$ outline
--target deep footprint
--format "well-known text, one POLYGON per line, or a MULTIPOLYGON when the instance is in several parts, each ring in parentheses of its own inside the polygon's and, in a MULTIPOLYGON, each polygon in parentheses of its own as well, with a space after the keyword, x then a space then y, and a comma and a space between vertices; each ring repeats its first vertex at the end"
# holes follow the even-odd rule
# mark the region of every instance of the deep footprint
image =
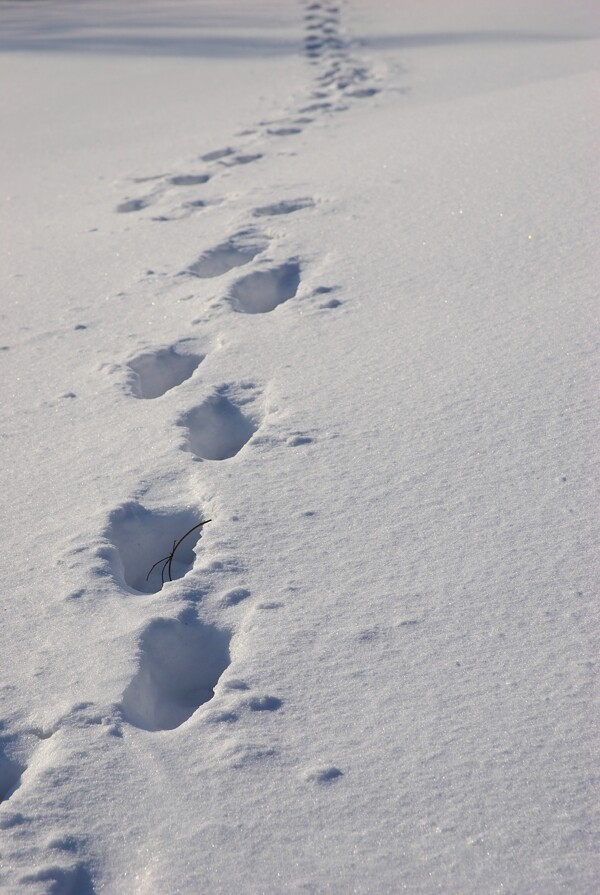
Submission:
POLYGON ((244 231, 202 254, 197 261, 191 264, 184 273, 190 274, 199 278, 213 278, 224 274, 236 267, 246 265, 267 247, 267 240, 251 231, 244 231))
POLYGON ((129 384, 130 391, 136 397, 144 399, 154 399, 163 395, 168 391, 190 378, 203 359, 205 355, 179 353, 174 345, 154 352, 148 352, 140 355, 128 363, 131 373, 129 384))
POLYGON ((236 403, 222 393, 211 396, 199 405, 186 413, 178 420, 178 425, 186 428, 186 444, 184 449, 205 460, 223 460, 235 456, 254 434, 258 427, 257 421, 251 416, 245 414, 236 403))
POLYGON ((157 619, 149 624, 140 640, 138 670, 122 697, 123 718, 133 725, 149 731, 173 730, 188 720, 199 707, 212 699, 217 682, 230 663, 229 646, 230 634, 213 626, 202 624, 196 619, 186 622, 173 619, 157 619))
MULTIPOLYGON (((201 522, 202 518, 196 510, 188 509, 162 511, 149 509, 136 502, 128 502, 112 512, 106 534, 107 539, 114 545, 115 551, 109 555, 115 577, 136 592, 149 594, 158 592, 169 579, 162 560, 168 557, 175 543, 191 528, 201 522)), ((193 549, 200 537, 201 529, 196 528, 179 546, 170 567, 172 580, 179 579, 192 569, 196 556, 193 549)))
POLYGON ((295 261, 290 261, 286 263, 268 270, 253 272, 240 279, 232 285, 228 297, 234 309, 239 312, 253 314, 270 312, 278 306, 296 295, 300 282, 300 265, 295 261))

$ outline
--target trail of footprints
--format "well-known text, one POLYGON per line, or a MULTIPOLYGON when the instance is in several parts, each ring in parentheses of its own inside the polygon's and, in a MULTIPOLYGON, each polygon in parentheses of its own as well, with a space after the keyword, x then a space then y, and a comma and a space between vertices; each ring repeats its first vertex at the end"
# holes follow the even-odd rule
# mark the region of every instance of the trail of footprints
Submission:
MULTIPOLYGON (((195 189, 206 185, 214 179, 236 167, 256 163, 266 164, 268 156, 265 146, 269 141, 295 137, 309 127, 324 121, 333 114, 347 110, 356 101, 376 96, 382 90, 377 79, 369 67, 354 55, 353 42, 345 33, 341 13, 346 0, 338 2, 313 2, 301 0, 304 28, 302 51, 310 67, 311 81, 307 95, 279 117, 259 122, 257 126, 237 135, 239 146, 229 145, 200 155, 197 160, 198 169, 175 174, 169 173, 133 179, 134 184, 153 184, 150 191, 140 196, 127 196, 115 207, 119 214, 133 214, 166 202, 165 213, 154 213, 151 220, 163 222, 179 219, 206 209, 222 200, 214 196, 208 197, 195 189), (185 195, 175 199, 175 207, 171 202, 174 188, 185 189, 185 195)), ((254 209, 254 216, 287 214, 313 205, 311 198, 301 198, 294 200, 285 200, 280 205, 254 209)), ((195 273, 199 276, 208 276, 212 274, 195 273)))
MULTIPOLYGON (((127 198, 116 208, 118 213, 133 213, 157 202, 170 187, 195 188, 206 184, 221 171, 267 160, 262 145, 270 138, 291 138, 321 117, 343 109, 350 100, 375 95, 378 90, 368 69, 353 59, 350 42, 343 33, 338 2, 303 2, 305 33, 303 49, 312 71, 312 86, 307 100, 279 120, 264 121, 245 135, 255 146, 227 146, 201 155, 202 171, 154 177, 154 187, 145 197, 127 198)), ((147 730, 174 729, 212 698, 217 682, 229 664, 229 634, 200 621, 194 607, 187 605, 181 619, 154 619, 141 635, 139 669, 121 700, 124 719, 147 730)), ((278 262, 269 257, 269 239, 251 222, 245 227, 197 255, 178 276, 202 279, 225 278, 222 299, 231 312, 252 315, 269 313, 297 296, 303 273, 302 260, 292 257, 278 262)), ((165 584, 160 565, 147 574, 157 556, 166 555, 179 534, 194 529, 178 549, 168 570, 173 581, 183 577, 193 568, 196 547, 201 537, 201 512, 174 508, 159 510, 132 501, 113 511, 106 534, 114 549, 112 565, 115 576, 131 592, 156 595, 165 584)), ((260 392, 252 383, 227 383, 208 393, 175 420, 182 433, 181 448, 198 462, 223 462, 235 457, 258 431, 262 422, 260 392)), ((130 396, 141 399, 159 399, 194 376, 200 376, 206 353, 194 349, 194 341, 183 339, 178 344, 142 353, 127 363, 126 382, 130 396)), ((316 206, 311 196, 299 196, 252 208, 249 215, 255 220, 309 211, 316 206)), ((254 711, 275 711, 282 705, 276 697, 248 697, 245 704, 254 711)), ((196 195, 161 221, 212 204, 196 195)), ((236 606, 251 596, 245 588, 235 588, 224 601, 223 606, 236 606)), ((312 438, 296 431, 286 441, 292 448, 312 443, 312 438)), ((341 772, 326 768, 306 777, 323 781, 336 779, 341 772)), ((318 307, 329 310, 340 306, 339 299, 327 296, 318 307)), ((335 287, 318 286, 312 294, 328 296, 335 287)))
MULTIPOLYGON (((368 68, 353 59, 350 40, 344 35, 340 15, 341 3, 303 1, 305 32, 303 50, 312 72, 312 84, 307 100, 277 121, 264 122, 239 137, 254 145, 220 147, 199 157, 203 170, 136 178, 135 183, 154 186, 143 196, 125 197, 115 210, 119 214, 137 214, 179 189, 189 194, 170 213, 154 216, 163 222, 207 208, 221 200, 204 198, 195 192, 222 171, 265 161, 268 156, 262 145, 270 139, 292 138, 325 116, 344 110, 352 101, 373 96, 380 90, 368 68)), ((230 633, 199 619, 195 603, 184 600, 178 617, 153 618, 140 634, 138 668, 120 700, 122 720, 146 731, 175 730, 213 698, 216 685, 230 664, 230 633)), ((251 208, 248 226, 202 252, 178 276, 214 280, 247 267, 225 285, 222 298, 230 312, 251 315, 270 313, 297 296, 304 267, 297 257, 277 262, 268 257, 269 240, 256 226, 257 220, 312 210, 317 203, 308 195, 251 208)), ((105 532, 109 562, 114 578, 125 593, 151 596, 160 593, 166 581, 160 564, 152 568, 157 558, 167 557, 179 537, 188 531, 169 564, 169 576, 174 582, 191 572, 196 559, 195 548, 202 536, 200 508, 145 506, 136 500, 124 503, 112 512, 105 532)), ((260 428, 263 419, 259 390, 251 382, 225 384, 206 394, 175 421, 182 434, 181 449, 191 454, 191 461, 224 462, 237 455, 260 428)), ((124 386, 131 400, 168 400, 168 394, 196 376, 199 382, 207 351, 198 349, 196 339, 184 337, 175 344, 141 352, 123 366, 124 386)), ((17 743, 18 737, 3 734, 0 721, 0 805, 4 806, 18 789, 32 749, 17 743)), ((251 694, 245 682, 229 679, 224 689, 237 697, 236 708, 224 710, 216 719, 235 722, 241 709, 256 712, 276 712, 284 705, 276 696, 251 694)), ((328 784, 344 775, 333 765, 306 769, 302 777, 308 782, 328 784)), ((272 756, 275 750, 241 745, 230 746, 232 766, 242 766, 251 751, 255 758, 272 756)), ((221 599, 223 609, 237 607, 252 596, 244 587, 230 589, 221 599)), ((321 286, 311 294, 324 297, 320 309, 335 309, 342 302, 328 296, 336 287, 321 286)), ((73 870, 54 870, 69 879, 88 879, 86 870, 78 864, 73 870)), ((305 433, 293 432, 286 442, 296 448, 313 442, 305 433)), ((0 829, 21 823, 18 815, 0 814, 0 829)), ((35 741, 47 738, 43 731, 30 732, 35 741)), ((118 721, 113 730, 119 735, 118 721)))

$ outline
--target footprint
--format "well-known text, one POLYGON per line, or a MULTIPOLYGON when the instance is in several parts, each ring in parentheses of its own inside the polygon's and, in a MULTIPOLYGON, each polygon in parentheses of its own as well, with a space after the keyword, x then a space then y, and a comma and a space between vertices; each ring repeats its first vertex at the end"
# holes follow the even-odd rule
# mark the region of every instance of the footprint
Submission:
POLYGON ((347 91, 346 95, 350 97, 357 98, 368 98, 373 96, 380 92, 379 88, 370 87, 368 88, 364 88, 356 89, 351 91, 347 91))
POLYGON ((267 128, 267 134, 275 136, 287 136, 296 135, 301 133, 301 128, 297 127, 281 127, 279 128, 267 128))
POLYGON ((251 596, 251 592, 245 588, 240 587, 229 590, 222 598, 222 605, 226 607, 231 607, 237 605, 247 599, 251 596))
MULTIPOLYGON (((115 577, 136 592, 149 594, 159 592, 168 576, 163 571, 163 559, 168 557, 175 543, 187 532, 203 520, 197 511, 189 508, 177 510, 151 510, 136 502, 128 502, 111 513, 106 536, 115 549, 107 555, 112 565, 115 577)), ((201 529, 196 527, 182 542, 174 555, 170 570, 172 580, 181 578, 192 569, 196 556, 193 549, 200 537, 201 529)))
POLYGON ((182 416, 177 424, 187 429, 185 450, 189 451, 199 458, 206 460, 223 460, 235 456, 248 441, 259 426, 253 416, 245 414, 234 400, 230 400, 227 396, 228 389, 224 389, 220 394, 213 395, 182 416))
POLYGON ((129 387, 132 394, 136 397, 144 399, 153 399, 161 396, 171 389, 179 385, 192 376, 195 370, 204 359, 204 355, 179 353, 175 345, 152 352, 143 353, 127 364, 131 372, 129 379, 129 387))
POLYGON ((306 770, 303 775, 305 781, 323 784, 327 784, 339 779, 344 773, 338 768, 334 766, 317 766, 306 770))
POLYGON ((140 211, 152 203, 149 197, 144 198, 132 199, 126 200, 119 204, 116 209, 116 213, 128 213, 140 211))
POLYGON ((193 209, 196 208, 206 208, 208 203, 204 200, 192 200, 184 203, 184 207, 193 209))
POLYGON ((331 108, 331 102, 325 101, 320 102, 312 103, 310 105, 302 107, 299 111, 302 113, 307 113, 321 111, 325 111, 331 108))
POLYGON ((315 203, 313 199, 308 197, 291 200, 283 200, 277 203, 260 207, 253 210, 254 216, 272 216, 288 214, 306 208, 314 207, 315 203))
POLYGON ((314 439, 304 433, 293 433, 286 441, 287 446, 292 447, 304 446, 313 443, 314 439))
POLYGON ((230 639, 229 633, 195 619, 187 622, 174 619, 161 618, 151 622, 140 637, 138 670, 123 695, 121 704, 124 719, 132 725, 150 731, 171 730, 178 727, 191 717, 198 708, 212 699, 215 686, 230 663, 229 647, 230 639))
POLYGON ((235 311, 252 314, 271 312, 279 305, 295 296, 299 287, 301 267, 297 261, 292 260, 267 270, 251 272, 235 282, 230 289, 228 297, 235 311))
POLYGON ((201 156, 201 160, 205 162, 210 162, 219 160, 234 154, 234 149, 230 147, 225 147, 225 148, 207 153, 205 155, 201 156))
POLYGON ((265 696, 261 697, 253 697, 248 700, 248 706, 253 711, 277 711, 283 706, 283 702, 279 698, 271 696, 265 696))
POLYGON ((176 186, 191 186, 204 184, 210 179, 210 175, 206 174, 199 175, 177 175, 169 178, 169 184, 176 186))
POLYGON ((229 159, 222 162, 223 165, 229 167, 248 164, 259 160, 264 157, 262 153, 255 153, 253 154, 239 154, 234 156, 229 159))
POLYGON ((211 278, 220 276, 234 268, 247 264, 266 248, 268 242, 265 238, 256 234, 251 230, 240 232, 225 242, 205 252, 183 272, 199 278, 211 278))

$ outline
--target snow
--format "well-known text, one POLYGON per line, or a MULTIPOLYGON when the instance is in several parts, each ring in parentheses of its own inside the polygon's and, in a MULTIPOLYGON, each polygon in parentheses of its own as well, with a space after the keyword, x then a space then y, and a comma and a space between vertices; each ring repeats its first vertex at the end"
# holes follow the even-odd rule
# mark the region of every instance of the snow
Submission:
POLYGON ((0 4, 0 112, 3 120, 1 305, 3 550, 0 714, 0 889, 10 893, 234 893, 329 892, 592 893, 598 880, 594 690, 598 624, 595 352, 598 333, 598 121, 600 15, 595 2, 456 2, 215 0, 136 3, 6 0, 0 4))

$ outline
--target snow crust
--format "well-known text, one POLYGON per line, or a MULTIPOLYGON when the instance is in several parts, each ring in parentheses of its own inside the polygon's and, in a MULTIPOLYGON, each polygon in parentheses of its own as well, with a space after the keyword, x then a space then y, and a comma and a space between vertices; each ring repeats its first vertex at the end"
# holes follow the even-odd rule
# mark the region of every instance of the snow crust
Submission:
POLYGON ((597 885, 597 541, 598 143, 600 17, 597 3, 349 0, 144 1, 9 0, 0 4, 0 112, 3 128, 0 321, 3 583, 0 600, 0 889, 9 893, 435 893, 592 893, 597 885))

